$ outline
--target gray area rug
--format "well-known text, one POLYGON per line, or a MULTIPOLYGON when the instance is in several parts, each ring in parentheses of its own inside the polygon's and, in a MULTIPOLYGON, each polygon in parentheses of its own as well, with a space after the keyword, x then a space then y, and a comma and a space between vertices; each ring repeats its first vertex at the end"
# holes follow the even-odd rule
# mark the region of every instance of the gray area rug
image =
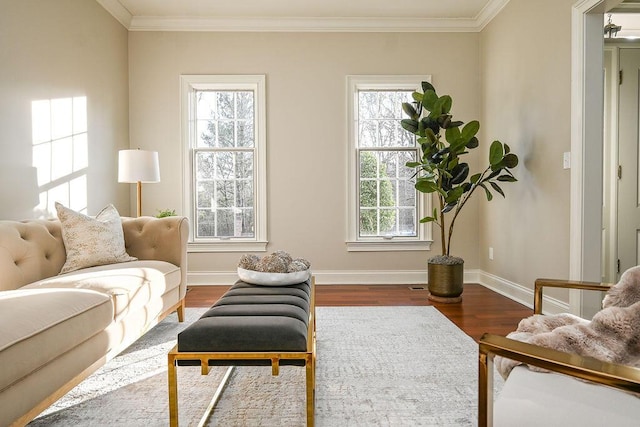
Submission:
MULTIPOLYGON (((316 425, 321 427, 352 426, 472 426, 477 424, 477 345, 434 307, 317 307, 316 425)), ((180 325, 174 315, 170 316, 121 354, 62 398, 29 425, 36 426, 168 426, 166 354, 174 346, 177 333, 200 316, 204 309, 187 309, 186 322, 180 325)), ((271 367, 237 367, 208 424, 212 426, 305 426, 305 368, 282 366, 278 377, 271 376, 271 367)), ((214 367, 208 376, 202 376, 198 367, 178 367, 179 418, 181 426, 196 426, 226 369, 222 367, 214 367)), ((502 381, 496 376, 496 391, 502 387, 502 381)))

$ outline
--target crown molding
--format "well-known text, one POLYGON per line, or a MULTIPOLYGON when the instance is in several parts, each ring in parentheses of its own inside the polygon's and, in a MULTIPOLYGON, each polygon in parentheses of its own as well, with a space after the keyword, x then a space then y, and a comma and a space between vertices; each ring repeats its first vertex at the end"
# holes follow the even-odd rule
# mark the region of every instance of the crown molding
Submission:
POLYGON ((504 7, 508 4, 510 0, 490 0, 487 4, 475 19, 478 29, 477 31, 481 31, 491 20, 497 16, 504 7))
POLYGON ((105 9, 128 30, 130 29, 133 17, 133 15, 121 4, 119 0, 95 0, 105 9))
POLYGON ((472 19, 432 19, 410 18, 326 18, 254 17, 250 18, 236 17, 160 17, 134 16, 128 30, 133 31, 203 31, 226 32, 473 32, 478 31, 476 21, 472 19))
POLYGON ((134 16, 117 0, 95 0, 130 31, 203 31, 226 32, 405 32, 479 32, 499 13, 510 0, 490 0, 480 13, 475 18, 452 18, 446 19, 410 18, 334 18, 250 17, 186 17, 134 16))

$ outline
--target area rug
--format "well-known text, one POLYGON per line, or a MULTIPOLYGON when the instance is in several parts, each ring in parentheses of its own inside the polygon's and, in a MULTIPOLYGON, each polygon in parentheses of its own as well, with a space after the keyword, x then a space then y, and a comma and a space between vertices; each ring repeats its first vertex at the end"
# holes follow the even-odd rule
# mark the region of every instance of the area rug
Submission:
MULTIPOLYGON (((477 344, 433 307, 317 307, 317 326, 316 426, 474 426, 477 421, 477 344)), ((177 333, 200 316, 203 310, 187 309, 186 322, 179 324, 174 315, 167 318, 128 349, 87 379, 32 422, 29 426, 168 426, 166 355, 175 343, 177 333)), ((237 367, 207 426, 305 426, 305 368, 282 366, 278 377, 272 377, 270 367, 237 367)), ((192 426, 197 424, 226 369, 222 367, 213 368, 208 376, 202 376, 198 367, 179 367, 178 372, 180 426, 192 426)), ((496 393, 503 383, 496 377, 496 393)))

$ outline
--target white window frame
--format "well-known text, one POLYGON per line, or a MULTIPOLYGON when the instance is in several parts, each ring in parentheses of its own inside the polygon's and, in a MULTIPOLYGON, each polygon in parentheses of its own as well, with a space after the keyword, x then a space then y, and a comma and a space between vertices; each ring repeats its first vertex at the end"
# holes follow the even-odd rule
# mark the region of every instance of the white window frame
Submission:
POLYGON ((359 187, 358 134, 358 90, 409 90, 414 91, 420 89, 422 81, 431 81, 431 76, 409 75, 388 75, 384 76, 366 75, 351 75, 347 77, 348 155, 348 173, 347 210, 348 214, 347 223, 347 250, 351 252, 364 251, 422 251, 429 250, 432 242, 432 227, 430 223, 422 224, 418 221, 431 211, 431 198, 422 193, 417 193, 416 202, 416 213, 417 223, 416 236, 379 236, 363 237, 359 236, 359 187))
POLYGON ((265 75, 180 75, 181 95, 181 111, 183 166, 183 212, 195 226, 195 197, 194 151, 196 140, 196 90, 250 90, 254 92, 254 134, 256 147, 254 153, 254 186, 255 232, 252 238, 227 237, 221 238, 195 238, 194 226, 190 227, 188 252, 265 252, 267 245, 267 200, 266 169, 266 114, 265 75))

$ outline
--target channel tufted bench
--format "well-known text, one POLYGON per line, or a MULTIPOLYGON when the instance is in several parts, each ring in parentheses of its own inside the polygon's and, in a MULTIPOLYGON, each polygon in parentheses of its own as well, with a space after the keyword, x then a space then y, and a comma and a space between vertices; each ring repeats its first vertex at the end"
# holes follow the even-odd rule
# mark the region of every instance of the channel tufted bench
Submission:
POLYGON ((210 366, 230 366, 227 371, 200 423, 204 424, 212 412, 235 366, 252 365, 272 366, 272 375, 278 375, 280 365, 306 366, 306 409, 308 426, 314 426, 315 372, 315 280, 312 276, 308 281, 299 284, 284 286, 260 286, 238 281, 206 312, 195 322, 178 334, 178 344, 168 353, 168 371, 170 426, 178 426, 177 366, 201 366, 201 375, 208 375, 210 366))

